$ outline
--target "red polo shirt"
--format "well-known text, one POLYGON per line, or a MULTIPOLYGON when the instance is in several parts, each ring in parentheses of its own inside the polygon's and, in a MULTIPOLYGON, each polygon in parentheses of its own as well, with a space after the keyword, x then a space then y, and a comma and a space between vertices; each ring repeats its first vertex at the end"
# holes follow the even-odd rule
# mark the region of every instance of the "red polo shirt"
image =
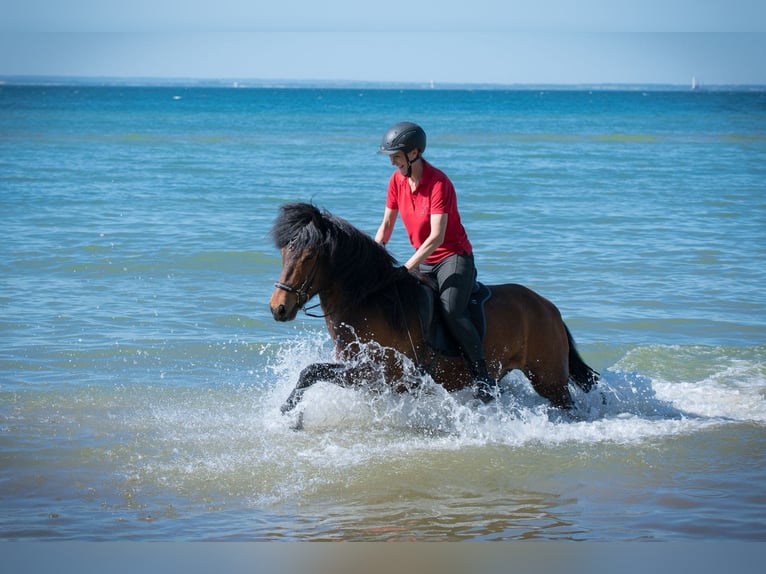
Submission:
POLYGON ((411 191, 408 178, 396 171, 392 175, 389 182, 386 205, 390 209, 398 210, 406 229, 411 243, 416 250, 420 247, 430 234, 430 216, 434 214, 448 214, 447 226, 444 242, 424 262, 430 264, 435 264, 454 254, 472 254, 472 246, 462 225, 458 210, 456 193, 453 184, 444 173, 423 160, 423 173, 418 186, 414 192, 411 191))

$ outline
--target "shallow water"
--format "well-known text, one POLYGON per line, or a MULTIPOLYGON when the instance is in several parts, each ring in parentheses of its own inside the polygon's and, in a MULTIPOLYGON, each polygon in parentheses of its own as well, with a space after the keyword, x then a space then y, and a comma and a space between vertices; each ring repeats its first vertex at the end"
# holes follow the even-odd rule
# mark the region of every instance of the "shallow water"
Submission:
MULTIPOLYGON (((8 540, 766 540, 766 330, 764 326, 766 99, 762 93, 311 90, 0 86, 0 208, 3 220, 0 254, 0 538, 8 540), (487 407, 427 384, 418 396, 354 392, 320 384, 306 393, 301 409, 303 431, 294 430, 298 414, 284 418, 278 410, 305 365, 333 357, 321 320, 301 316, 289 326, 272 321, 267 302, 281 262, 267 234, 281 202, 310 199, 372 233, 380 220, 389 165, 374 153, 384 127, 405 116, 422 122, 430 135, 427 157, 454 179, 482 281, 525 283, 558 304, 586 360, 604 375, 598 393, 578 394, 574 413, 552 411, 516 372, 505 379, 503 400, 487 407)), ((402 261, 410 254, 401 227, 389 247, 402 261)))
POLYGON ((498 405, 478 406, 469 395, 450 395, 428 386, 421 396, 371 395, 320 384, 307 392, 302 409, 303 431, 292 430, 296 415, 284 418, 278 410, 302 366, 327 354, 326 344, 315 348, 316 338, 298 336, 300 346, 283 345, 275 356, 251 346, 228 350, 244 363, 264 364, 248 381, 187 386, 180 382, 36 385, 3 392, 3 491, 8 500, 28 499, 25 504, 7 504, 2 524, 7 538, 187 540, 459 540, 530 539, 627 540, 665 538, 763 540, 764 421, 763 367, 747 366, 763 359, 763 348, 754 357, 733 359, 707 350, 711 371, 695 382, 666 381, 628 370, 674 351, 666 347, 629 354, 605 376, 598 394, 578 395, 574 414, 553 412, 520 375, 505 379, 506 393, 498 405))

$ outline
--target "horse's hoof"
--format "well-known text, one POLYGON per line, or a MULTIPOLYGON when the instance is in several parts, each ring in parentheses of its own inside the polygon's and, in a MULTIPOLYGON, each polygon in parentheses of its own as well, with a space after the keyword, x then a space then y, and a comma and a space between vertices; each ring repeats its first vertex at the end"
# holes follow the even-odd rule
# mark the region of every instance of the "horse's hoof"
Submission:
POLYGON ((290 427, 292 430, 297 431, 303 431, 304 429, 303 418, 303 411, 299 412, 294 424, 290 427))
POLYGON ((292 402, 289 401, 285 403, 280 407, 280 410, 283 415, 286 414, 294 409, 296 405, 292 402))
POLYGON ((487 404, 497 399, 497 386, 490 388, 489 384, 483 383, 479 383, 476 390, 474 394, 474 398, 479 400, 485 404, 487 404))

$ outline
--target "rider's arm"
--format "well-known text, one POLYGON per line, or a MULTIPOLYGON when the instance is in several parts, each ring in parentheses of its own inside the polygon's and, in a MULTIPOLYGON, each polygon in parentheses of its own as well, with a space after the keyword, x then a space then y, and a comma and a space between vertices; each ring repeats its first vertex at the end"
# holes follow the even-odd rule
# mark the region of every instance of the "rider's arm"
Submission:
POLYGON ((447 227, 448 215, 446 214, 431 214, 430 219, 430 223, 431 231, 428 237, 412 256, 405 264, 408 269, 414 269, 436 250, 444 241, 447 227))
POLYGON ((398 213, 398 210, 392 209, 386 206, 382 222, 375 236, 375 241, 385 246, 388 242, 392 234, 398 213))

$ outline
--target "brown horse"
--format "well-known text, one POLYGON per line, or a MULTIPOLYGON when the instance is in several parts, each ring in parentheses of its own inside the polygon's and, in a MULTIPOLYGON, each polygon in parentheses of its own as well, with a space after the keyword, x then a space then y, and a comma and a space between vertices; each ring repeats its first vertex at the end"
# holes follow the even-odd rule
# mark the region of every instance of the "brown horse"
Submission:
MULTIPOLYGON (((307 203, 283 204, 272 230, 272 238, 282 254, 283 266, 270 301, 273 317, 278 321, 291 321, 313 296, 317 295, 339 362, 311 364, 302 371, 296 386, 282 408, 284 413, 295 407, 308 387, 321 380, 347 387, 362 385, 374 374, 382 375, 384 381, 402 391, 401 381, 406 369, 402 354, 449 391, 455 391, 473 384, 465 359, 436 353, 428 344, 417 309, 418 291, 424 288, 417 276, 396 265, 392 256, 371 238, 346 221, 307 203), (368 352, 369 343, 377 343, 375 352, 368 352)), ((558 407, 569 408, 573 404, 568 385, 570 380, 587 393, 600 376, 583 361, 558 310, 550 301, 520 284, 490 285, 491 297, 486 303, 486 328, 484 348, 491 374, 498 380, 511 370, 519 369, 527 376, 536 392, 558 407)))

